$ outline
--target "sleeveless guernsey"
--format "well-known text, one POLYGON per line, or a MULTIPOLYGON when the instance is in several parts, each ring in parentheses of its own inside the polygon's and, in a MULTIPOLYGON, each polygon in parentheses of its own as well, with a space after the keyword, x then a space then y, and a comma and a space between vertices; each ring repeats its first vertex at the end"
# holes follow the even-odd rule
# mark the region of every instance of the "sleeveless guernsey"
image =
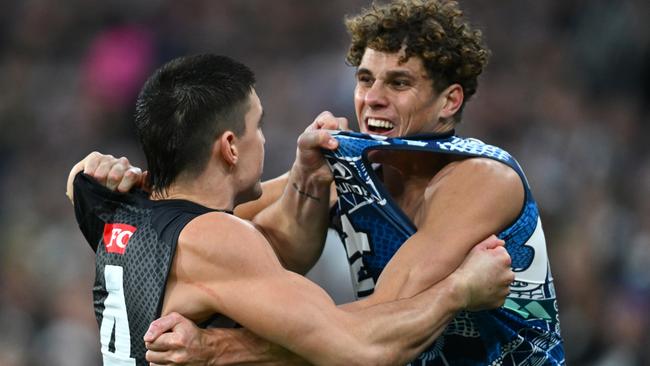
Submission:
POLYGON ((538 210, 524 173, 514 158, 504 150, 471 138, 464 138, 453 135, 423 135, 406 138, 393 138, 349 132, 333 132, 334 137, 340 142, 337 150, 324 152, 334 176, 338 199, 334 208, 333 223, 346 249, 355 289, 360 299, 373 293, 375 283, 387 263, 400 247, 417 229, 410 220, 392 200, 383 187, 367 156, 369 150, 378 149, 425 151, 433 153, 494 159, 515 170, 523 182, 525 193, 523 208, 516 220, 497 236, 503 240, 512 260, 512 267, 516 276, 503 307, 495 310, 476 312, 460 312, 436 341, 410 365, 561 365, 565 363, 554 287, 547 256, 546 245, 538 210))

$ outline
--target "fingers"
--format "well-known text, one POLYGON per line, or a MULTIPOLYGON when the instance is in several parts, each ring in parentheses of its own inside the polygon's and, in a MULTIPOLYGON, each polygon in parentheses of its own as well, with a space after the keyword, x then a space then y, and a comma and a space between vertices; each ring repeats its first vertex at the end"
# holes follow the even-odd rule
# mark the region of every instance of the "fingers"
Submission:
POLYGON ((500 246, 503 247, 505 244, 505 242, 494 235, 490 235, 490 236, 482 241, 478 244, 475 246, 481 249, 493 249, 500 246))
POLYGON ((338 147, 338 142, 331 134, 326 131, 322 130, 314 130, 310 131, 306 131, 298 137, 298 147, 301 149, 316 149, 321 148, 328 149, 332 150, 338 147))
POLYGON ((162 334, 167 332, 171 330, 185 319, 179 314, 174 312, 160 318, 151 323, 143 339, 146 342, 154 342, 156 338, 160 337, 162 334))
POLYGON ((171 360, 176 358, 173 356, 173 352, 164 352, 152 351, 150 350, 145 353, 145 357, 148 362, 150 362, 150 365, 170 365, 177 363, 171 360))
POLYGON ((337 120, 337 130, 348 131, 350 130, 349 125, 347 118, 342 117, 338 117, 337 120))
MULTIPOLYGON (((128 165, 128 161, 126 158, 118 159, 111 155, 104 155, 97 152, 92 152, 86 159, 84 173, 94 178, 102 185, 106 185, 109 174, 116 164, 122 164, 125 160, 128 165)), ((124 167, 119 167, 116 169, 121 169, 124 167)), ((119 173, 116 170, 115 173, 119 173)))
MULTIPOLYGON (((109 169, 106 180, 106 187, 111 190, 115 190, 121 182, 125 176, 125 173, 130 169, 130 165, 128 161, 124 156, 110 166, 109 169)), ((99 166, 102 167, 102 165, 99 166)))
POLYGON ((133 187, 142 185, 144 176, 140 168, 132 167, 123 172, 123 178, 121 179, 116 187, 117 191, 124 193, 130 191, 133 187))
POLYGON ((332 113, 328 111, 324 111, 317 116, 312 124, 308 129, 316 129, 339 130, 349 130, 349 124, 347 118, 341 117, 335 117, 332 113))
POLYGON ((84 165, 84 173, 88 175, 92 175, 95 171, 101 162, 103 157, 107 157, 114 158, 110 155, 104 155, 96 151, 93 151, 82 161, 84 165))
POLYGON ((94 173, 103 160, 108 159, 114 159, 114 157, 110 155, 104 155, 96 151, 94 151, 89 154, 82 160, 75 165, 70 172, 69 175, 66 187, 66 194, 74 204, 73 195, 73 184, 74 178, 78 173, 83 171, 86 174, 93 176, 94 173))
POLYGON ((179 348, 182 344, 178 337, 178 333, 168 332, 159 335, 153 342, 145 341, 146 349, 157 352, 164 352, 179 348))
POLYGON ((128 192, 132 187, 141 185, 144 181, 144 175, 139 168, 132 166, 126 157, 116 158, 111 155, 105 155, 98 152, 92 152, 82 161, 84 173, 92 177, 101 184, 106 186, 109 190, 117 190, 121 192, 128 192))
POLYGON ((502 258, 504 264, 508 267, 510 267, 512 262, 511 258, 504 246, 498 246, 492 249, 498 256, 502 258))

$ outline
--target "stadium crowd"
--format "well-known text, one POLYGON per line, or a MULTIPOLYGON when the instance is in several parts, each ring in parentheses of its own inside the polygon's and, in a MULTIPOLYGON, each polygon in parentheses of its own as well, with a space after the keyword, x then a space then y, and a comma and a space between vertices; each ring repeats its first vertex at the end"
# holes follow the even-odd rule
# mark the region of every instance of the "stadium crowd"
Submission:
MULTIPOLYGON (((135 165, 145 166, 132 131, 133 102, 142 82, 153 69, 175 56, 203 52, 227 54, 250 65, 258 77, 257 90, 265 103, 266 179, 288 170, 299 134, 324 108, 354 120, 351 94, 354 86, 353 69, 343 62, 348 40, 343 24, 343 16, 369 4, 362 0, 304 1, 203 0, 181 1, 148 0, 144 1, 106 0, 102 2, 27 0, 0 2, 0 250, 0 365, 92 365, 100 363, 97 325, 92 310, 93 255, 78 230, 71 207, 64 194, 66 177, 71 166, 92 150, 129 156, 135 165)), ((459 132, 507 148, 523 165, 541 208, 560 307, 561 322, 568 364, 605 366, 650 365, 650 148, 647 116, 650 112, 650 3, 643 0, 616 2, 601 0, 530 1, 512 0, 499 2, 460 1, 469 19, 483 31, 493 54, 476 97, 469 103, 459 132)))

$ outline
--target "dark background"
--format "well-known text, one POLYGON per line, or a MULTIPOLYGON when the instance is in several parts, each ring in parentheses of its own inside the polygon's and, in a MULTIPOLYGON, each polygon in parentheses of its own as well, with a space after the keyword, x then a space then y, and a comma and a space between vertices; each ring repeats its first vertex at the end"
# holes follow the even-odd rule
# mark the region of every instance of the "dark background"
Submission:
MULTIPOLYGON (((71 206, 64 195, 64 184, 70 167, 92 150, 127 156, 140 167, 144 162, 132 133, 133 100, 145 77, 160 64, 176 56, 204 52, 227 54, 250 65, 258 75, 257 89, 265 107, 267 147, 265 178, 287 171, 293 159, 296 137, 324 109, 354 120, 352 101, 353 70, 343 62, 348 40, 342 21, 344 14, 356 13, 368 1, 221 1, 27 0, 0 2, 0 365, 98 365, 98 329, 92 311, 90 290, 93 277, 93 256, 76 227, 71 206)), ((541 207, 561 311, 562 327, 569 365, 650 365, 650 149, 647 119, 650 90, 650 2, 644 0, 621 1, 587 0, 542 1, 530 0, 484 1, 461 1, 470 21, 483 30, 493 56, 475 98, 469 104, 459 132, 504 147, 520 160, 541 207)))

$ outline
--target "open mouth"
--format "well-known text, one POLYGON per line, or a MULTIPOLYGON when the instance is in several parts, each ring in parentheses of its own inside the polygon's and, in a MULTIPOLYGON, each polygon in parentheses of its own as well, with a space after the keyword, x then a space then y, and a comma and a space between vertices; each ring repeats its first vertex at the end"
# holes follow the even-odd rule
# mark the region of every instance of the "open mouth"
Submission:
POLYGON ((394 124, 388 121, 379 119, 372 118, 368 118, 366 122, 368 130, 368 132, 376 134, 386 134, 394 129, 394 124))

